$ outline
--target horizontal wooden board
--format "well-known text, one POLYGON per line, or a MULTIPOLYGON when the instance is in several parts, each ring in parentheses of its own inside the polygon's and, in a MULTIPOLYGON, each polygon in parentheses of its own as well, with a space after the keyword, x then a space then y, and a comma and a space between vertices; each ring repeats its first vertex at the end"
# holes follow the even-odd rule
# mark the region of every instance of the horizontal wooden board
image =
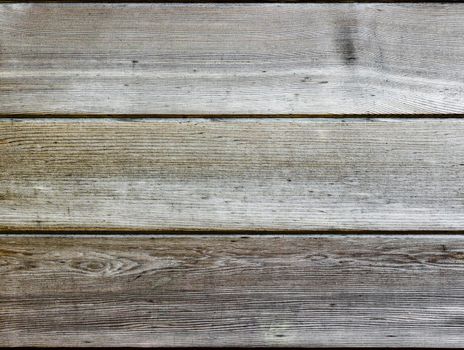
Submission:
POLYGON ((194 118, 179 119, 37 119, 0 119, 0 230, 45 229, 209 230, 464 230, 464 120, 458 119, 207 119, 194 118))
POLYGON ((0 107, 3 114, 247 114, 319 114, 464 113, 464 4, 455 3, 385 4, 302 3, 297 4, 163 4, 0 3, 0 107))
POLYGON ((0 237, 0 343, 4 346, 322 346, 368 346, 463 347, 464 279, 464 239, 463 235, 447 236, 265 236, 240 237, 236 236, 132 237, 0 237))

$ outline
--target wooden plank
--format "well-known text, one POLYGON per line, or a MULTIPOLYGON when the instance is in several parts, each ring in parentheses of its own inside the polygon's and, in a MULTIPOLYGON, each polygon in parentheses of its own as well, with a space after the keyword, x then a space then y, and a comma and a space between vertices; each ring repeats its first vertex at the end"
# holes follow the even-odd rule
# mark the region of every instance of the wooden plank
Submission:
POLYGON ((464 113, 464 46, 461 39, 464 35, 464 4, 455 3, 385 4, 304 3, 296 4, 164 4, 0 3, 0 106, 3 114, 259 114, 319 114, 464 113))
POLYGON ((404 235, 382 236, 264 236, 240 237, 226 236, 129 237, 0 237, 0 343, 5 346, 314 346, 463 347, 464 277, 464 239, 463 235, 447 236, 412 236, 404 235))
POLYGON ((4 119, 0 120, 0 230, 76 229, 173 230, 464 230, 464 120, 458 119, 252 119, 204 119, 198 118, 176 119, 4 119))

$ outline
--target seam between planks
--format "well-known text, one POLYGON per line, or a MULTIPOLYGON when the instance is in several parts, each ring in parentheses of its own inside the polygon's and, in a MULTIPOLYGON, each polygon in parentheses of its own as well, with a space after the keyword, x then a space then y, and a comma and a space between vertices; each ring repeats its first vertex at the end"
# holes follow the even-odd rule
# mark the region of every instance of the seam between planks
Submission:
POLYGON ((27 236, 36 237, 62 237, 75 236, 90 237, 95 236, 102 237, 107 236, 136 237, 166 237, 170 236, 175 237, 205 236, 210 237, 239 236, 291 237, 304 237, 335 236, 340 237, 381 236, 399 236, 403 237, 412 236, 455 236, 464 235, 464 230, 358 230, 326 230, 322 229, 312 230, 262 230, 258 229, 250 230, 220 230, 214 229, 182 230, 184 229, 173 230, 159 229, 147 230, 134 228, 114 229, 48 229, 32 228, 20 229, 6 229, 0 228, 0 237, 5 236, 14 236, 23 237, 27 236))
POLYGON ((40 119, 44 118, 53 119, 92 119, 90 118, 100 119, 106 118, 115 119, 189 119, 193 118, 198 119, 231 119, 303 119, 335 119, 339 118, 366 119, 377 119, 375 118, 386 119, 450 119, 455 118, 460 119, 464 117, 464 114, 460 113, 436 114, 426 114, 422 113, 410 114, 322 114, 146 114, 94 114, 90 113, 76 114, 52 114, 30 113, 0 113, 0 121, 3 119, 40 119))
POLYGON ((58 232, 56 233, 35 231, 39 233, 33 233, 29 232, 24 234, 12 231, 7 233, 1 232, 0 238, 74 238, 78 239, 83 238, 125 238, 129 239, 136 238, 189 238, 193 239, 210 238, 288 238, 296 239, 301 238, 332 238, 340 239, 344 238, 348 239, 375 238, 384 238, 386 237, 399 239, 420 238, 450 238, 460 236, 464 236, 464 232, 434 231, 428 232, 424 231, 416 232, 406 232, 398 231, 386 232, 376 231, 357 233, 343 233, 331 232, 299 233, 292 233, 272 232, 264 234, 260 234, 256 232, 238 233, 229 232, 225 234, 218 232, 213 233, 209 232, 193 233, 192 232, 178 233, 167 232, 163 233, 147 233, 137 232, 129 234, 115 231, 104 235, 100 232, 58 232))
POLYGON ((252 0, 177 0, 166 1, 158 0, 114 0, 110 1, 98 0, 32 0, 26 1, 0 0, 0 4, 12 4, 45 3, 168 3, 193 4, 197 3, 201 4, 228 3, 234 3, 238 4, 243 3, 286 3, 284 4, 298 3, 363 3, 367 4, 372 3, 384 3, 388 4, 390 3, 394 4, 399 3, 415 3, 419 4, 426 3, 457 3, 461 0, 433 1, 403 0, 399 1, 391 0, 319 0, 264 0, 260 1, 252 0))

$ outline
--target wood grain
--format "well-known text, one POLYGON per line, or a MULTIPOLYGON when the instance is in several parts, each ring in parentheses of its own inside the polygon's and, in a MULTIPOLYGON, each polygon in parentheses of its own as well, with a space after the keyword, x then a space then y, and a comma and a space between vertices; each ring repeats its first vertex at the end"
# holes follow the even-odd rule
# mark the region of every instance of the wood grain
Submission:
POLYGON ((264 114, 326 114, 464 113, 464 47, 461 39, 464 35, 464 4, 455 3, 385 4, 310 4, 162 4, 4 3, 0 6, 0 105, 2 114, 264 114))
POLYGON ((464 305, 464 239, 463 235, 447 236, 316 236, 291 236, 259 236, 95 237, 0 237, 0 343, 4 346, 293 346, 367 346, 462 347, 464 343, 463 321, 464 305))
POLYGON ((4 119, 0 120, 0 230, 96 229, 149 230, 448 230, 462 231, 464 226, 464 120, 458 119, 232 119, 89 119, 4 119))

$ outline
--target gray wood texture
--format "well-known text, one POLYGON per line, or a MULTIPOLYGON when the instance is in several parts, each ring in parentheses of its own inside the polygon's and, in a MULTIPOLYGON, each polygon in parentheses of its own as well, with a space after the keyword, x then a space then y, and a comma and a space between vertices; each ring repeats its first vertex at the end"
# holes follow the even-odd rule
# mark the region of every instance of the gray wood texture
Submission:
POLYGON ((290 236, 230 236, 132 237, 0 237, 0 343, 4 346, 314 346, 366 346, 463 347, 464 279, 464 239, 463 235, 445 236, 414 236, 402 235, 380 236, 290 236))
POLYGON ((464 4, 453 3, 250 3, 106 3, 54 2, 8 3, 0 0, 0 347, 121 347, 253 347, 464 347, 464 120, 459 118, 464 111, 464 4), (389 114, 392 118, 359 118, 376 114, 389 114))
POLYGON ((464 230, 464 119, 304 119, 277 119, 245 118, 205 119, 197 118, 175 119, 39 119, 0 119, 0 230, 77 229, 172 230, 464 230))
POLYGON ((455 3, 385 4, 311 4, 100 4, 64 3, 16 3, 0 5, 0 105, 2 114, 275 114, 319 114, 464 113, 464 4, 455 3))

